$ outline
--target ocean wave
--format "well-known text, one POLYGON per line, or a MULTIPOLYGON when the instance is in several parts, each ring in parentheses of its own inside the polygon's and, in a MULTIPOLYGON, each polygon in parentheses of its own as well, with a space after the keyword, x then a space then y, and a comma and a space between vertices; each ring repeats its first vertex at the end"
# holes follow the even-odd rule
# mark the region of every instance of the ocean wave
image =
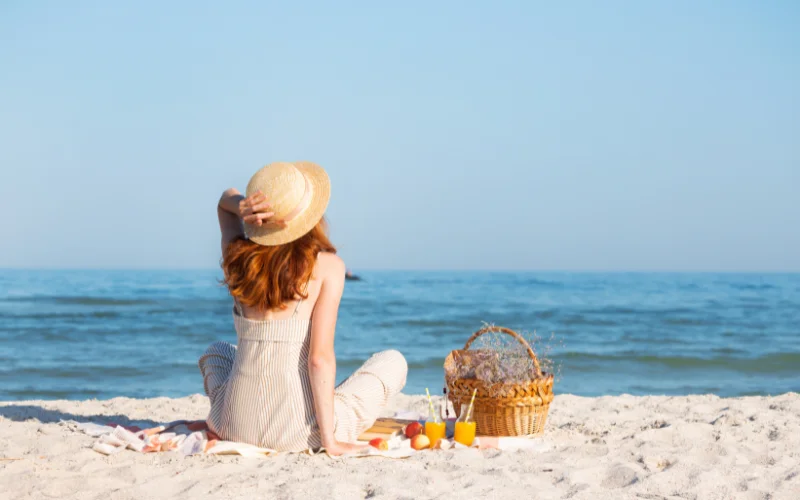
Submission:
POLYGON ((739 290, 748 290, 761 291, 773 289, 776 287, 769 284, 751 284, 735 283, 731 283, 729 286, 732 288, 739 290))
POLYGON ((687 339, 683 339, 672 336, 663 335, 637 334, 625 333, 620 337, 620 341, 656 345, 670 344, 671 345, 693 345, 694 341, 687 339))
POLYGON ((609 319, 591 318, 580 315, 570 316, 563 319, 558 323, 571 326, 581 325, 586 326, 614 326, 618 324, 617 322, 609 319))
MULTIPOLYGON (((731 389, 715 386, 702 384, 694 385, 686 385, 666 388, 657 384, 650 385, 638 384, 630 385, 629 392, 635 395, 670 394, 678 395, 693 394, 717 394, 724 393, 731 389)), ((734 392, 730 395, 741 396, 746 394, 734 392)), ((609 395, 615 394, 618 395, 622 392, 610 392, 609 395)))
POLYGON ((724 369, 747 373, 766 373, 789 372, 800 374, 800 352, 784 353, 772 353, 750 358, 729 356, 702 357, 694 356, 658 356, 647 354, 628 353, 616 354, 600 354, 577 352, 558 353, 553 356, 557 362, 563 362, 565 371, 569 370, 568 366, 576 362, 599 363, 634 363, 646 365, 657 365, 677 369, 724 369))
POLYGON ((449 327, 453 325, 453 321, 441 320, 412 319, 399 322, 400 323, 408 326, 415 327, 449 327))
POLYGON ((89 296, 30 296, 26 297, 8 297, 1 300, 7 302, 18 302, 45 303, 65 305, 107 306, 147 305, 156 303, 154 300, 141 298, 132 299, 126 298, 116 298, 89 296))
POLYGON ((0 313, 0 319, 18 320, 25 319, 84 319, 89 318, 102 319, 117 318, 123 315, 114 311, 94 311, 83 313, 60 313, 43 311, 38 313, 18 314, 8 314, 0 313))
POLYGON ((48 377, 60 379, 79 379, 83 380, 100 376, 104 378, 129 377, 133 377, 146 376, 151 374, 152 370, 146 367, 115 365, 111 366, 107 365, 95 365, 75 364, 67 362, 54 367, 38 367, 24 366, 6 370, 0 370, 0 380, 6 377, 20 378, 29 377, 48 377))
MULTIPOLYGON (((443 369, 444 357, 439 358, 431 358, 419 360, 407 360, 409 371, 417 370, 436 369, 443 369)), ((337 357, 337 369, 350 370, 359 368, 367 358, 362 359, 350 358, 346 358, 342 359, 337 357)))
POLYGON ((676 317, 672 318, 664 318, 662 321, 663 324, 675 326, 714 326, 722 324, 718 320, 696 318, 676 317))
POLYGON ((630 316, 660 316, 671 315, 690 314, 697 313, 696 309, 684 308, 641 308, 618 306, 608 306, 603 308, 591 309, 587 309, 580 312, 587 314, 617 315, 630 316))
POLYGON ((519 282, 520 285, 527 285, 535 287, 539 287, 560 288, 566 285, 562 282, 554 281, 532 278, 524 279, 519 282))
POLYGON ((746 303, 740 304, 738 307, 744 310, 755 311, 765 311, 771 309, 770 305, 763 303, 746 303))
POLYGON ((78 399, 84 399, 97 398, 101 396, 107 395, 104 391, 85 388, 57 389, 47 389, 29 386, 29 387, 10 389, 4 389, 0 390, 0 400, 32 400, 41 399, 45 400, 78 399))

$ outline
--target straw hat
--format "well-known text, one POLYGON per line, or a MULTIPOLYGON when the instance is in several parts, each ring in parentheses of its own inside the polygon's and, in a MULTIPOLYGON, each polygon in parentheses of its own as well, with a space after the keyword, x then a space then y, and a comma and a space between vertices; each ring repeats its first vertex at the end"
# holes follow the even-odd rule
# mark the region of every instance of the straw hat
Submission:
POLYGON ((250 179, 246 191, 247 197, 259 190, 265 195, 275 214, 275 219, 284 221, 287 226, 283 227, 268 223, 261 226, 245 224, 245 230, 249 239, 256 243, 267 246, 275 246, 288 243, 298 239, 310 231, 322 219, 330 198, 330 179, 323 168, 311 162, 276 162, 263 167, 250 179))

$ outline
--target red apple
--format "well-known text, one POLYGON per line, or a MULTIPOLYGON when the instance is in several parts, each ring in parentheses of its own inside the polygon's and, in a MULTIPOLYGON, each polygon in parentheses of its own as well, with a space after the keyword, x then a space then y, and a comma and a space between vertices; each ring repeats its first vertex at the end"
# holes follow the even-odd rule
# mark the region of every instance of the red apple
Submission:
POLYGON ((405 427, 405 436, 410 439, 417 435, 422 433, 424 427, 418 422, 412 422, 405 427))

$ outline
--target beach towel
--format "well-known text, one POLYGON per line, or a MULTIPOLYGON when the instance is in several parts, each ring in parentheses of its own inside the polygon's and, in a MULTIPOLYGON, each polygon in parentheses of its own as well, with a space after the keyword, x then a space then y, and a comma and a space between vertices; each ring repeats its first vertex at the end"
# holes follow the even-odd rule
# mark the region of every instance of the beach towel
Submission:
MULTIPOLYGON (((220 440, 213 432, 209 431, 205 421, 179 420, 148 429, 114 424, 81 423, 73 421, 63 421, 70 427, 97 439, 92 446, 93 451, 106 455, 112 455, 127 449, 140 453, 167 452, 177 453, 184 456, 203 454, 212 455, 237 455, 245 457, 267 457, 281 453, 287 453, 243 443, 220 440)), ((482 437, 478 436, 470 448, 483 449, 546 451, 550 447, 539 438, 535 439, 508 437, 482 437)), ((358 452, 333 458, 350 458, 378 456, 388 458, 407 458, 417 453, 426 453, 432 450, 414 450, 410 445, 410 440, 401 434, 388 439, 389 450, 379 450, 369 446, 358 452)), ((444 439, 439 445, 439 449, 448 450, 468 449, 468 447, 449 439, 444 439)), ((396 417, 405 419, 412 415, 407 412, 398 412, 396 417)), ((316 451, 308 449, 306 453, 313 454, 324 453, 324 449, 316 451)))

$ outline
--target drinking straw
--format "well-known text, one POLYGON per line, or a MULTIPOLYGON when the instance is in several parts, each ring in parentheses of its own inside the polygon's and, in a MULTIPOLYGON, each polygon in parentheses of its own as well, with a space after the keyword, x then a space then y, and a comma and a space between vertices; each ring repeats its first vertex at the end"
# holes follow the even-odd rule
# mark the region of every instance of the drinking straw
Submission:
POLYGON ((433 402, 432 404, 432 399, 430 395, 429 390, 430 389, 426 388, 426 393, 429 403, 431 415, 432 413, 434 420, 435 423, 439 423, 435 412, 433 402))
POLYGON ((473 408, 474 400, 476 396, 477 390, 478 389, 474 389, 472 397, 468 408, 467 413, 465 420, 465 422, 469 421, 473 408))

